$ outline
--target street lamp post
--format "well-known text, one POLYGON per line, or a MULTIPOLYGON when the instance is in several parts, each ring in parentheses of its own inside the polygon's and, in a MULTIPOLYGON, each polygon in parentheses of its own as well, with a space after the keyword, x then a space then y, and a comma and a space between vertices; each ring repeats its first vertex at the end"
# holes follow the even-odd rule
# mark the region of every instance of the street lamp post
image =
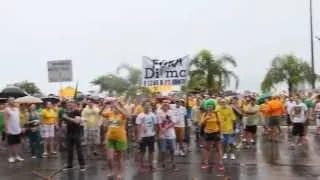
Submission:
MULTIPOLYGON (((310 41, 311 49, 311 66, 313 75, 315 74, 314 59, 314 42, 313 25, 313 0, 309 0, 309 11, 310 15, 309 13, 310 19, 310 39, 311 43, 310 41)), ((315 89, 315 77, 313 77, 312 80, 312 89, 315 89)))

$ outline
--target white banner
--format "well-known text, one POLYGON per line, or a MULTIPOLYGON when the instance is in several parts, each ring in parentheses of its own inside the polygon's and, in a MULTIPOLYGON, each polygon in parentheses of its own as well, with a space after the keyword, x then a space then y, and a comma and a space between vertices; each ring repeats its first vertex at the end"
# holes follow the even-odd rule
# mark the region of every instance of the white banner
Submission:
POLYGON ((70 60, 57 60, 55 61, 48 61, 47 66, 48 64, 48 81, 51 82, 66 82, 71 81, 73 80, 72 61, 70 60))
POLYGON ((142 60, 143 62, 143 75, 142 86, 146 87, 155 86, 180 86, 185 84, 187 80, 188 76, 189 58, 188 56, 172 60, 162 60, 154 59, 144 56, 142 60))

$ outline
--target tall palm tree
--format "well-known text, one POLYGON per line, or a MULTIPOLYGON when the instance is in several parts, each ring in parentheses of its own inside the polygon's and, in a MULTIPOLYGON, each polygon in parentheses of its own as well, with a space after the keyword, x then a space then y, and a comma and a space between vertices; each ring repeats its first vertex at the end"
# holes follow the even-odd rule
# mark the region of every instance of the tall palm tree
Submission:
POLYGON ((205 79, 205 85, 207 89, 208 89, 210 93, 214 92, 218 92, 220 93, 226 86, 230 85, 231 79, 232 77, 235 81, 235 87, 238 88, 239 83, 239 79, 237 75, 232 71, 226 68, 226 65, 229 64, 234 67, 238 66, 235 60, 232 56, 228 55, 224 55, 218 58, 215 58, 210 51, 206 50, 202 50, 191 62, 191 69, 190 73, 191 79, 189 82, 192 82, 192 78, 196 78, 201 79, 201 77, 205 79))
POLYGON ((288 93, 292 93, 297 86, 303 83, 307 83, 310 84, 312 83, 312 79, 313 77, 318 78, 312 72, 311 66, 306 62, 305 62, 301 59, 293 55, 285 55, 281 56, 278 56, 273 59, 271 66, 268 71, 261 85, 261 89, 264 91, 270 91, 272 87, 273 87, 277 84, 285 82, 288 86, 288 93))

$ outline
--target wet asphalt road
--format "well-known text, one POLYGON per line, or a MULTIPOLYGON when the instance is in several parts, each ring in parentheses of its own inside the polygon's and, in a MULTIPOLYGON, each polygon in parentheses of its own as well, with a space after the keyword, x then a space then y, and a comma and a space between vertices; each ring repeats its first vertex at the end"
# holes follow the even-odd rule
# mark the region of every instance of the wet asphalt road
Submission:
MULTIPOLYGON (((265 141, 259 135, 256 148, 248 150, 243 148, 238 151, 238 159, 233 161, 229 160, 225 161, 225 174, 217 174, 214 169, 207 172, 200 171, 200 150, 194 147, 192 152, 186 158, 177 158, 177 163, 179 170, 178 172, 163 171, 159 170, 151 174, 142 174, 137 172, 133 153, 128 154, 126 158, 125 179, 128 180, 193 180, 222 180, 228 177, 232 180, 281 180, 320 180, 320 137, 314 135, 312 130, 308 137, 309 139, 309 144, 298 147, 294 150, 289 150, 289 142, 283 133, 283 141, 279 143, 273 143, 265 141)), ((56 158, 42 159, 32 159, 25 153, 25 162, 22 163, 8 164, 6 152, 0 152, 0 180, 16 180, 20 179, 27 180, 35 180, 42 179, 35 176, 30 172, 36 171, 45 176, 58 171, 62 168, 66 157, 62 155, 56 158)), ((87 159, 87 172, 81 173, 77 168, 66 173, 61 171, 56 174, 53 178, 55 180, 106 180, 106 164, 104 156, 87 159)), ((286 132, 285 128, 283 132, 286 132)))

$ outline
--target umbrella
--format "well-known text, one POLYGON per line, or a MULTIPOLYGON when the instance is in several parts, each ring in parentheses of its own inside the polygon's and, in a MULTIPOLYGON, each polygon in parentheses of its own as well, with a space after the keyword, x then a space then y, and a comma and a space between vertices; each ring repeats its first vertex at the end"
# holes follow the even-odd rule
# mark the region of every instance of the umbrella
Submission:
POLYGON ((7 98, 11 97, 16 98, 23 97, 29 95, 26 92, 19 88, 14 86, 9 86, 11 87, 4 88, 0 93, 0 98, 7 98))
POLYGON ((51 94, 46 97, 42 98, 42 101, 45 102, 50 102, 54 104, 59 103, 57 102, 61 102, 60 101, 59 97, 58 97, 54 95, 51 94))
POLYGON ((16 99, 15 102, 18 103, 29 104, 33 104, 42 103, 43 101, 39 98, 31 96, 24 96, 26 97, 21 97, 16 99))
POLYGON ((261 105, 259 104, 263 104, 266 99, 272 97, 272 93, 268 92, 270 93, 265 93, 258 97, 257 102, 256 100, 256 104, 261 105))

